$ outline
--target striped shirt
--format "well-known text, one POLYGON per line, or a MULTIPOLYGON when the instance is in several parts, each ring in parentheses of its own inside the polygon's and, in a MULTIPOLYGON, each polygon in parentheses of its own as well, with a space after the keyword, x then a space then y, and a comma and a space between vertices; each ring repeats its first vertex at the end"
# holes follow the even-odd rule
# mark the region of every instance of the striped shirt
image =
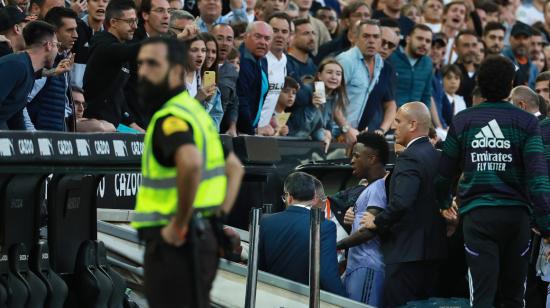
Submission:
POLYGON ((439 175, 436 180, 436 189, 442 208, 448 208, 450 204, 450 188, 453 180, 462 173, 458 186, 458 196, 460 200, 460 214, 466 213, 476 207, 487 206, 524 206, 534 211, 534 217, 540 231, 546 236, 550 235, 550 185, 540 128, 536 117, 506 102, 487 102, 463 111, 456 115, 450 127, 443 148, 439 169, 439 175))

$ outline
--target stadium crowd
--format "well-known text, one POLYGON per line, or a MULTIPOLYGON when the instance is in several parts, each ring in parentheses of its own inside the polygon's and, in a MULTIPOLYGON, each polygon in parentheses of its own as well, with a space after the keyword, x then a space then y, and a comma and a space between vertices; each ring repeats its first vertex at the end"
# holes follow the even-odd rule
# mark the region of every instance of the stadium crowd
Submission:
MULTIPOLYGON (((536 244, 549 235, 550 189, 545 158, 550 158, 548 127, 550 92, 550 1, 488 0, 211 0, 0 0, 0 129, 137 133, 146 131, 152 115, 151 105, 168 92, 168 79, 155 87, 138 77, 138 65, 160 66, 158 62, 138 63, 136 59, 143 40, 164 35, 188 43, 185 77, 186 90, 205 107, 222 135, 293 136, 323 142, 327 147, 333 142, 346 143, 351 150, 354 175, 361 181, 357 186, 329 197, 330 204, 341 204, 341 212, 330 211, 321 184, 300 172, 286 179, 283 200, 294 212, 262 219, 261 268, 306 284, 308 275, 285 246, 296 245, 298 255, 307 247, 303 240, 304 211, 313 205, 326 209, 328 220, 322 226, 322 288, 375 306, 392 307, 430 297, 469 297, 475 307, 520 307, 525 295, 528 307, 543 307, 546 303, 547 260, 536 244), (391 178, 383 168, 388 161, 388 145, 384 136, 392 135, 402 148, 391 178), (340 281, 337 261, 347 251, 347 266, 340 281), (490 205, 506 209, 505 214, 482 210, 490 205), (301 230, 279 229, 293 221, 301 230), (444 151, 436 151, 426 137, 444 151), (499 221, 496 227, 488 223, 496 217, 499 221), (495 101, 511 102, 496 106, 495 101)), ((543 240, 541 251, 548 250, 543 240)))

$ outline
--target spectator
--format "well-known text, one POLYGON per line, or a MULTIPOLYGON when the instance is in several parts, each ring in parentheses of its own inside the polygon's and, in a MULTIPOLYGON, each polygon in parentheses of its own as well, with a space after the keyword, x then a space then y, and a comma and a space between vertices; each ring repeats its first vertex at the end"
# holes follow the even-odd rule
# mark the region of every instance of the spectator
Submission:
POLYGON ((400 48, 393 53, 389 59, 396 71, 397 75, 397 83, 395 95, 398 107, 408 102, 415 101, 421 101, 429 107, 431 102, 431 96, 432 62, 428 54, 432 39, 432 33, 430 28, 424 25, 416 25, 406 39, 406 44, 404 49, 400 48))
POLYGON ((423 11, 424 24, 431 28, 433 33, 437 33, 441 31, 442 23, 443 7, 444 5, 442 0, 428 0, 424 2, 423 11))
POLYGON ((235 137, 237 136, 237 129, 236 127, 238 115, 239 102, 236 90, 236 86, 239 74, 239 68, 231 64, 230 59, 239 59, 238 50, 236 55, 232 58, 230 57, 231 51, 236 50, 233 46, 234 35, 233 30, 228 24, 217 24, 212 29, 212 33, 215 37, 217 41, 219 50, 218 51, 219 64, 218 73, 218 87, 221 93, 221 98, 224 114, 220 128, 220 131, 235 137))
POLYGON ((462 73, 462 79, 460 87, 457 93, 464 98, 467 107, 471 107, 472 103, 472 91, 476 84, 478 66, 475 64, 476 60, 478 39, 474 31, 467 30, 459 32, 455 40, 455 49, 458 57, 455 64, 459 67, 462 73))
MULTIPOLYGON (((71 86, 69 79, 69 72, 55 76, 44 77, 35 81, 32 91, 28 98, 29 103, 27 107, 28 113, 35 129, 39 130, 60 131, 75 131, 74 107, 72 103, 71 86)), ((45 15, 45 21, 56 27, 56 36, 60 44, 56 58, 53 65, 57 67, 61 60, 75 57, 70 52, 77 38, 77 15, 72 9, 61 7, 54 7, 45 15)))
POLYGON ((222 11, 222 4, 221 0, 198 0, 197 4, 200 15, 196 22, 200 32, 208 32, 214 24, 223 23, 231 24, 239 22, 247 23, 248 19, 246 11, 246 3, 242 0, 230 0, 231 14, 223 16, 221 15, 222 11))
POLYGON ((383 60, 378 51, 381 47, 380 27, 376 20, 368 20, 358 24, 355 47, 341 54, 337 58, 342 64, 347 83, 346 88, 350 98, 350 104, 347 109, 346 120, 341 128, 346 137, 346 142, 351 145, 355 143, 355 138, 358 132, 366 129, 383 135, 389 130, 395 116, 396 108, 394 97, 394 71, 391 65, 383 60))
POLYGON ((478 12, 481 10, 485 13, 483 18, 482 19, 483 26, 485 27, 488 23, 493 22, 500 22, 499 15, 499 6, 493 1, 485 1, 479 5, 477 10, 478 12))
POLYGON ((544 97, 547 101, 550 101, 550 85, 549 87, 550 79, 550 72, 544 72, 540 74, 536 77, 535 84, 535 92, 540 95, 544 97))
POLYGON ((14 118, 11 127, 20 129, 24 127, 22 114, 20 113, 26 104, 26 98, 31 91, 34 83, 35 74, 44 68, 51 68, 58 52, 59 43, 56 36, 55 27, 47 23, 40 21, 33 21, 26 26, 23 30, 23 35, 26 47, 25 51, 4 56, 0 58, 0 79, 2 82, 0 85, 0 129, 8 129, 7 121, 17 114, 16 118, 14 118))
POLYGON ((422 102, 405 103, 396 114, 395 142, 407 148, 397 158, 390 182, 388 207, 376 216, 367 211, 361 218, 362 227, 374 231, 381 236, 385 267, 384 304, 388 307, 404 306, 408 301, 426 299, 435 295, 440 261, 447 257, 445 233, 445 222, 437 210, 433 181, 437 173, 437 166, 433 163, 439 160, 439 153, 433 147, 429 140, 428 135, 431 122, 429 109, 422 102))
POLYGON ((283 12, 288 8, 289 0, 266 0, 266 2, 269 2, 272 6, 274 12, 283 12))
POLYGON ((299 82, 300 82, 301 88, 297 95, 296 104, 299 106, 307 105, 310 101, 311 89, 309 88, 303 87, 303 81, 307 79, 311 80, 314 76, 317 68, 310 56, 315 47, 315 34, 313 26, 308 19, 298 19, 293 21, 294 27, 294 34, 292 39, 287 57, 287 74, 299 82))
POLYGON ((327 42, 331 41, 331 36, 324 23, 320 20, 310 15, 310 10, 314 0, 295 0, 295 1, 299 8, 299 18, 308 20, 312 27, 315 34, 314 40, 315 42, 313 50, 311 52, 312 56, 317 55, 319 47, 327 42))
POLYGON ((207 54, 207 50, 205 38, 201 36, 197 36, 186 41, 189 46, 188 53, 188 57, 185 80, 186 84, 186 88, 190 96, 196 99, 204 105, 216 94, 216 85, 214 84, 204 87, 203 86, 202 77, 205 70, 205 62, 207 54))
POLYGON ((75 109, 76 127, 76 132, 115 132, 116 128, 112 124, 108 122, 103 120, 89 119, 83 117, 84 111, 86 107, 83 91, 82 89, 74 86, 72 86, 72 98, 74 105, 75 109))
MULTIPOLYGON (((186 11, 182 10, 172 10, 170 13, 170 21, 169 25, 170 31, 175 36, 176 36, 184 31, 188 25, 194 23, 194 19, 193 15, 192 15, 186 11)), ((178 1, 180 0, 175 0, 178 1)))
POLYGON ((532 54, 532 56, 531 60, 536 67, 538 72, 541 73, 547 71, 546 62, 546 60, 543 52, 541 51, 539 52, 534 53, 536 54, 532 54))
POLYGON ((545 1, 543 9, 544 19, 542 23, 542 27, 539 27, 539 29, 543 34, 545 38, 545 41, 550 42, 550 9, 548 6, 550 3, 545 1))
POLYGON ((503 49, 503 55, 511 60, 517 69, 516 73, 516 77, 514 81, 514 85, 527 85, 532 88, 534 88, 536 77, 538 73, 536 67, 529 59, 529 50, 531 33, 531 29, 528 25, 518 22, 512 27, 510 38, 510 46, 503 49))
POLYGON ((401 35, 404 37, 408 36, 414 27, 415 23, 407 17, 401 14, 401 10, 405 3, 401 0, 386 0, 383 10, 374 11, 372 15, 373 19, 390 18, 395 20, 398 22, 401 35))
POLYGON ((532 25, 537 22, 544 22, 544 18, 543 9, 545 5, 546 0, 534 0, 530 3, 522 3, 519 7, 516 12, 516 16, 517 20, 524 23, 528 25, 532 25))
POLYGON ((341 33, 335 38, 333 40, 321 45, 315 59, 316 64, 320 63, 325 57, 334 57, 352 47, 352 42, 355 37, 355 26, 361 21, 368 20, 371 16, 371 10, 369 5, 362 0, 355 0, 350 2, 347 6, 345 6, 342 12, 340 24, 343 26, 341 33))
POLYGON ((486 49, 487 55, 500 55, 504 47, 504 38, 506 29, 501 23, 497 22, 488 22, 484 29, 484 33, 482 38, 485 43, 487 47, 486 49))
POLYGON ((243 41, 247 30, 247 24, 245 23, 240 22, 238 23, 230 25, 233 29, 234 33, 234 47, 238 49, 239 49, 242 44, 243 41))
POLYGON ((366 211, 376 215, 387 208, 387 201, 385 179, 386 173, 385 166, 388 162, 389 156, 389 146, 384 137, 373 133, 364 132, 358 135, 357 142, 353 148, 351 165, 357 165, 364 170, 369 185, 362 192, 353 207, 354 217, 351 234, 350 236, 338 242, 337 249, 349 249, 348 253, 346 270, 344 276, 344 284, 351 299, 362 302, 375 307, 383 306, 384 263, 379 239, 373 231, 360 230, 360 219, 366 211))
POLYGON ((478 38, 475 50, 475 58, 474 62, 476 66, 479 66, 485 58, 486 56, 486 46, 484 42, 478 38))
POLYGON ((331 38, 332 39, 336 38, 340 31, 338 16, 337 12, 331 7, 324 6, 318 9, 316 13, 316 18, 322 21, 325 25, 330 34, 331 38))
POLYGON ((73 51, 75 54, 74 64, 71 73, 71 83, 79 88, 83 88, 83 79, 86 68, 86 64, 89 58, 89 50, 92 38, 96 33, 104 30, 105 10, 108 4, 109 0, 87 0, 87 5, 88 9, 86 14, 81 18, 77 19, 77 30, 78 38, 74 45, 73 51))
POLYGON ((543 47, 543 51, 545 58, 545 67, 550 68, 550 45, 543 47))
POLYGON ((54 7, 64 7, 64 1, 62 0, 31 0, 30 2, 29 13, 31 15, 35 15, 40 19, 42 20, 50 9, 54 7))
POLYGON ((535 28, 531 28, 531 33, 529 50, 529 54, 531 58, 532 58, 539 53, 543 52, 543 48, 545 43, 541 32, 535 28))
POLYGON ((128 43, 133 37, 138 21, 136 14, 134 3, 128 0, 111 0, 106 10, 107 31, 103 31, 95 34, 90 47, 90 55, 84 76, 84 93, 88 107, 85 111, 84 117, 108 121, 116 127, 121 123, 139 131, 144 131, 130 116, 126 98, 123 89, 129 77, 129 62, 136 58, 140 46, 139 42, 128 43))
MULTIPOLYGON (((304 284, 308 284, 309 274, 309 233, 310 208, 315 204, 315 187, 313 177, 305 173, 296 172, 289 175, 285 180, 283 198, 287 208, 282 212, 261 217, 260 226, 261 230, 259 244, 259 269, 304 284)), ((336 229, 334 223, 327 220, 322 220, 320 228, 320 285, 323 290, 346 297, 346 292, 339 278, 336 253, 336 229)))
POLYGON ((526 86, 518 86, 513 88, 510 94, 510 99, 511 103, 523 110, 535 116, 541 121, 546 118, 546 114, 543 114, 540 112, 538 95, 532 90, 526 86))
POLYGON ((416 24, 417 23, 423 23, 423 21, 421 11, 414 3, 409 3, 405 5, 404 5, 401 10, 401 14, 406 17, 407 17, 416 24))
MULTIPOLYGON (((255 1, 257 0, 247 0, 246 3, 246 4, 247 22, 249 23, 253 22, 255 18, 254 9, 256 2, 258 2, 262 0, 255 1)), ((229 14, 233 14, 231 11, 229 14)))
POLYGON ((25 44, 23 36, 23 29, 27 23, 26 20, 26 15, 20 11, 18 7, 12 6, 7 6, 0 9, 0 35, 4 36, 8 39, 10 43, 5 45, 0 45, 1 46, 6 46, 0 48, 0 57, 9 54, 13 52, 17 52, 21 51, 25 49, 25 44))
POLYGON ((289 135, 304 137, 310 137, 314 140, 319 140, 324 142, 327 150, 332 139, 337 137, 342 133, 340 127, 347 125, 344 115, 349 104, 342 67, 339 62, 331 58, 326 58, 320 65, 315 77, 314 81, 322 81, 324 84, 325 91, 324 103, 322 95, 316 92, 313 93, 311 104, 298 108, 294 110, 289 120, 289 135))
POLYGON ((444 100, 447 99, 447 102, 443 105, 449 107, 449 110, 442 110, 445 117, 445 122, 448 124, 452 123, 452 118, 458 113, 463 110, 467 108, 465 100, 462 96, 457 94, 457 92, 460 87, 461 83, 462 73, 461 69, 456 65, 450 65, 443 68, 441 73, 443 78, 443 86, 445 94, 444 100))
POLYGON ((239 77, 237 83, 237 94, 239 98, 239 113, 237 125, 238 130, 246 134, 253 135, 260 119, 261 112, 268 89, 268 71, 266 55, 269 49, 273 35, 273 31, 270 25, 264 22, 254 22, 249 25, 244 43, 240 47, 239 51, 241 55, 239 77))
POLYGON ((237 71, 238 73, 240 70, 240 53, 238 49, 234 47, 233 47, 228 55, 227 60, 237 71))
POLYGON ((183 2, 180 0, 171 0, 169 1, 170 9, 170 13, 175 10, 183 10, 183 2))
POLYGON ((441 72, 447 44, 447 39, 442 32, 433 34, 432 45, 430 52, 430 56, 433 62, 432 91, 432 99, 434 104, 430 106, 430 110, 432 118, 432 121, 436 129, 446 129, 448 125, 443 116, 444 110, 446 111, 450 110, 449 102, 445 97, 443 86, 443 78, 441 72))
POLYGON ((287 58, 285 54, 289 44, 291 29, 291 20, 284 12, 276 12, 269 17, 267 21, 273 30, 273 38, 270 50, 266 55, 269 71, 268 75, 269 89, 262 108, 260 120, 258 125, 260 134, 271 135, 275 133, 271 128, 270 123, 278 98, 280 92, 284 84, 287 73, 287 58))
POLYGON ((277 11, 274 7, 273 2, 262 0, 256 2, 254 9, 255 19, 255 21, 266 21, 268 17, 272 14, 277 11))
POLYGON ((380 56, 386 61, 396 49, 399 45, 399 37, 394 30, 388 27, 384 27, 380 27, 381 33, 381 47, 379 51, 380 56))
MULTIPOLYGON (((483 108, 469 108, 455 117, 444 145, 439 167, 439 174, 435 189, 441 209, 450 208, 450 186, 460 174, 464 174, 459 181, 457 194, 461 197, 458 210, 463 221, 464 244, 469 271, 469 280, 471 292, 470 302, 475 307, 491 307, 497 299, 501 306, 515 307, 524 305, 525 284, 529 257, 531 217, 542 237, 547 239, 550 235, 550 186, 538 121, 534 116, 511 106, 506 100, 510 93, 515 73, 514 64, 503 56, 494 56, 486 59, 479 68, 478 85, 483 96, 487 101, 482 104, 483 108)), ((456 209, 443 211, 445 218, 457 219, 456 209)))
POLYGON ((290 108, 294 105, 296 94, 300 87, 299 83, 291 77, 286 76, 284 85, 278 98, 277 104, 274 111, 274 116, 271 123, 276 135, 284 136, 288 135, 289 131, 288 125, 283 123, 279 122, 279 115, 285 112, 285 110, 290 108))
POLYGON ((468 9, 466 3, 461 0, 453 1, 445 5, 443 13, 443 21, 441 31, 445 34, 448 39, 448 43, 445 57, 444 64, 451 64, 455 62, 458 57, 453 49, 454 43, 455 38, 460 31, 465 27, 468 14, 468 9))
MULTIPOLYGON (((216 76, 215 82, 217 86, 219 77, 218 70, 219 63, 218 54, 219 49, 217 43, 216 38, 212 34, 204 32, 206 33, 200 33, 199 37, 203 39, 205 43, 206 47, 206 55, 205 60, 203 66, 203 71, 207 71, 214 72, 216 76)), ((215 94, 211 98, 206 100, 205 105, 207 111, 214 121, 219 132, 224 112, 222 103, 222 99, 220 89, 217 87, 215 87, 215 94)))

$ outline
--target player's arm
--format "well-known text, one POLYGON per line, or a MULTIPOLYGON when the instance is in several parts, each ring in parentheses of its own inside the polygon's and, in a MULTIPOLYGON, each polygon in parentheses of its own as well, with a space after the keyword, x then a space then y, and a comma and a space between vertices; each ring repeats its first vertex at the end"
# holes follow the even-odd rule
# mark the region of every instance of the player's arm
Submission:
MULTIPOLYGON (((341 240, 337 244, 337 249, 347 249, 364 243, 375 237, 376 233, 372 231, 365 228, 361 228, 349 236, 341 240)), ((371 207, 366 210, 375 216, 381 212, 381 209, 371 207)))

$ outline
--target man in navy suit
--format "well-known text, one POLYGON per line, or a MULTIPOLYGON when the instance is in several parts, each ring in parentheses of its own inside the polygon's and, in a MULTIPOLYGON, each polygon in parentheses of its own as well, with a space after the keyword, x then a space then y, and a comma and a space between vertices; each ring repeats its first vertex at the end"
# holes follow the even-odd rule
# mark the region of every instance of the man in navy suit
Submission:
POLYGON ((367 211, 360 222, 368 229, 373 230, 380 235, 385 265, 384 301, 387 307, 401 306, 412 300, 426 299, 435 296, 440 262, 447 257, 446 237, 446 225, 436 202, 434 179, 438 172, 437 165, 440 155, 432 146, 427 136, 431 122, 429 109, 421 102, 406 103, 398 110, 395 121, 396 125, 395 138, 397 143, 407 148, 398 157, 390 180, 389 201, 387 209, 375 216, 367 211))
MULTIPOLYGON (((302 172, 296 172, 289 175, 284 181, 284 200, 287 207, 285 211, 262 217, 260 224, 259 263, 259 269, 304 284, 309 284, 309 261, 310 207, 319 205, 315 191, 314 177, 302 172)), ((324 219, 320 226, 320 285, 323 290, 343 296, 347 295, 339 276, 336 249, 336 227, 334 223, 324 219)))

